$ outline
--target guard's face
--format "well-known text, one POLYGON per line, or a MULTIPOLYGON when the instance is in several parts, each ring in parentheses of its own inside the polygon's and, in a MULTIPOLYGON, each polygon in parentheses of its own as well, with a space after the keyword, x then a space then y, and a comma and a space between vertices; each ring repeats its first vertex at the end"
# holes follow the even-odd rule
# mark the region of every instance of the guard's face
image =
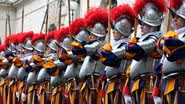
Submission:
POLYGON ((173 22, 174 24, 174 28, 177 30, 185 26, 185 20, 182 18, 176 15, 174 18, 173 22))
POLYGON ((114 30, 113 33, 114 40, 119 40, 121 37, 120 31, 119 33, 117 30, 114 30))
POLYGON ((141 31, 143 36, 144 35, 150 32, 151 28, 152 27, 146 24, 142 24, 141 27, 141 31))
POLYGON ((89 42, 97 40, 97 37, 96 36, 91 34, 92 35, 88 35, 88 42, 89 42))

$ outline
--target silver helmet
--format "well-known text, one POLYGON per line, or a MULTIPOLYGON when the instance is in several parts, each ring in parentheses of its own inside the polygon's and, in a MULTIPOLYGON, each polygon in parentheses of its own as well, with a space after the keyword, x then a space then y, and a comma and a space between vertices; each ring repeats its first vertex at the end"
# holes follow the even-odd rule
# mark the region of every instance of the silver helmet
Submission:
POLYGON ((181 6, 176 10, 171 10, 173 16, 173 14, 174 14, 179 16, 184 19, 185 19, 185 1, 183 1, 181 6))
POLYGON ((163 18, 163 17, 159 11, 157 7, 155 7, 155 5, 151 3, 147 3, 144 8, 145 8, 143 11, 143 13, 139 19, 146 24, 148 24, 148 25, 156 27, 156 26, 160 26, 162 22, 163 18))
POLYGON ((57 45, 56 40, 51 40, 47 45, 48 47, 55 51, 57 51, 57 45))
POLYGON ((43 53, 45 50, 46 49, 45 44, 43 40, 39 40, 35 42, 33 47, 36 51, 41 52, 43 53))
POLYGON ((24 44, 23 42, 22 47, 31 51, 33 50, 33 48, 31 42, 31 38, 29 36, 28 39, 27 37, 25 41, 24 39, 24 44))
POLYGON ((166 4, 165 0, 146 0, 142 2, 140 1, 142 0, 136 0, 136 2, 134 6, 135 12, 137 15, 138 13, 138 19, 140 24, 144 24, 143 23, 153 27, 157 27, 160 26, 164 17, 163 13, 166 12, 166 4))
POLYGON ((85 41, 86 43, 87 39, 86 36, 88 35, 88 31, 84 29, 80 30, 82 31, 78 31, 80 32, 73 38, 79 42, 81 42, 85 41))
POLYGON ((25 79, 28 75, 28 74, 24 68, 22 67, 18 69, 18 71, 17 75, 19 80, 25 79))
POLYGON ((54 86, 58 85, 59 84, 63 81, 63 76, 62 75, 58 75, 58 76, 51 77, 50 82, 51 85, 54 86))
POLYGON ((64 37, 62 42, 60 42, 60 46, 64 48, 71 49, 71 41, 70 37, 66 36, 68 37, 64 37))
POLYGON ((132 33, 132 25, 130 21, 126 18, 124 18, 120 20, 114 24, 113 24, 115 29, 122 34, 122 35, 127 37, 128 36, 132 33))
POLYGON ((105 37, 107 32, 105 28, 102 23, 99 22, 97 23, 90 29, 90 33, 96 36, 102 38, 100 37, 105 37))
POLYGON ((39 72, 37 78, 38 83, 39 82, 42 82, 50 80, 50 77, 45 68, 42 68, 39 72))

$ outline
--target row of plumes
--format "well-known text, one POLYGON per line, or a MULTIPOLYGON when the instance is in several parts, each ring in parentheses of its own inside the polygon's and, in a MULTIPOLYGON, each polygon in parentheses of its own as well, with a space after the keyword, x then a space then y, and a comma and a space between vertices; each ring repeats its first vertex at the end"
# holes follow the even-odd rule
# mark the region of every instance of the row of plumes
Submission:
MULTIPOLYGON (((4 44, 0 45, 0 51, 4 50, 4 49, 10 45, 10 41, 11 42, 14 44, 20 44, 24 43, 25 39, 28 37, 32 38, 32 43, 33 45, 35 41, 42 39, 46 41, 47 43, 50 39, 54 39, 59 42, 60 41, 66 36, 70 34, 70 35, 74 36, 77 35, 81 28, 91 28, 95 23, 100 22, 104 25, 105 28, 109 27, 108 26, 108 12, 106 9, 98 8, 93 8, 89 10, 84 17, 85 18, 79 18, 72 22, 69 26, 70 27, 64 27, 58 30, 51 31, 51 32, 46 35, 42 33, 33 33, 33 31, 26 32, 22 33, 13 34, 7 37, 5 37, 4 42, 4 44)), ((147 2, 151 2, 155 4, 159 9, 160 12, 165 12, 166 10, 166 6, 164 1, 162 0, 137 0, 137 1, 134 6, 134 10, 127 4, 120 5, 116 7, 114 7, 111 11, 111 22, 113 23, 119 21, 119 19, 120 19, 125 16, 128 16, 128 19, 130 19, 132 23, 132 25, 134 25, 135 19, 135 14, 139 14, 139 12, 147 2)), ((170 0, 170 7, 173 8, 177 8, 181 3, 182 5, 183 0, 170 0)))

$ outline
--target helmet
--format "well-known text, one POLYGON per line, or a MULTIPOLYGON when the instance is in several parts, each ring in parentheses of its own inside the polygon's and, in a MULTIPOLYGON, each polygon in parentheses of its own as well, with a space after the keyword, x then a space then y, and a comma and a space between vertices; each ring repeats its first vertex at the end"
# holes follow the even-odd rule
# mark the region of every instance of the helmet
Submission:
POLYGON ((54 38, 54 31, 51 31, 45 38, 45 40, 47 44, 48 47, 55 51, 57 50, 57 46, 56 41, 54 38))
POLYGON ((85 21, 84 20, 86 19, 80 18, 77 19, 71 23, 69 27, 71 35, 74 36, 74 39, 79 42, 86 42, 87 41, 86 38, 87 34, 88 36, 88 32, 85 25, 85 21))
POLYGON ((167 11, 166 10, 166 4, 164 0, 137 0, 134 6, 134 8, 137 14, 139 13, 138 19, 139 21, 139 23, 144 23, 151 26, 156 27, 161 25, 163 18, 163 12, 167 11))
POLYGON ((68 36, 69 34, 69 27, 64 27, 59 30, 55 31, 55 35, 54 36, 57 42, 57 44, 58 46, 71 49, 70 43, 71 43, 70 37, 68 36))
POLYGON ((111 10, 111 19, 113 23, 114 29, 115 29, 119 32, 124 36, 128 36, 132 33, 132 29, 134 25, 135 19, 134 15, 135 16, 133 9, 127 4, 123 4, 125 5, 120 5, 116 7, 111 10))
POLYGON ((89 30, 90 33, 96 36, 102 38, 100 37, 105 37, 106 33, 107 33, 108 21, 108 13, 105 9, 99 8, 94 8, 96 9, 89 10, 86 16, 85 15, 85 20, 86 26, 89 30))
POLYGON ((32 39, 31 41, 32 45, 32 46, 36 51, 44 53, 46 47, 45 44, 45 40, 44 42, 45 35, 41 33, 39 34, 35 34, 32 39))
POLYGON ((31 42, 31 40, 34 34, 33 31, 29 31, 31 32, 27 32, 20 34, 20 38, 22 39, 19 39, 19 41, 22 45, 22 47, 31 51, 33 50, 31 42))
POLYGON ((180 16, 182 18, 185 19, 185 1, 182 0, 170 0, 170 7, 171 7, 170 10, 171 10, 172 15, 174 16, 174 15, 177 15, 180 16), (172 8, 172 9, 171 8, 172 8))

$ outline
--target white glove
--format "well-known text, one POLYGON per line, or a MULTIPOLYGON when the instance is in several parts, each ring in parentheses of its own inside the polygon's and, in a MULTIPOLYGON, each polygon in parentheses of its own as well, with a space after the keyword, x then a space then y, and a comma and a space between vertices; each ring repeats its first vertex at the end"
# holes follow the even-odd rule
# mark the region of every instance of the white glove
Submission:
POLYGON ((16 97, 19 101, 19 92, 16 92, 16 97))
POLYGON ((132 104, 132 101, 131 96, 130 96, 126 94, 127 95, 124 95, 125 104, 132 104))
POLYGON ((22 93, 21 96, 22 101, 25 102, 26 101, 26 97, 25 93, 22 93))
POLYGON ((156 96, 154 96, 153 99, 155 104, 162 104, 162 101, 160 97, 156 96))

